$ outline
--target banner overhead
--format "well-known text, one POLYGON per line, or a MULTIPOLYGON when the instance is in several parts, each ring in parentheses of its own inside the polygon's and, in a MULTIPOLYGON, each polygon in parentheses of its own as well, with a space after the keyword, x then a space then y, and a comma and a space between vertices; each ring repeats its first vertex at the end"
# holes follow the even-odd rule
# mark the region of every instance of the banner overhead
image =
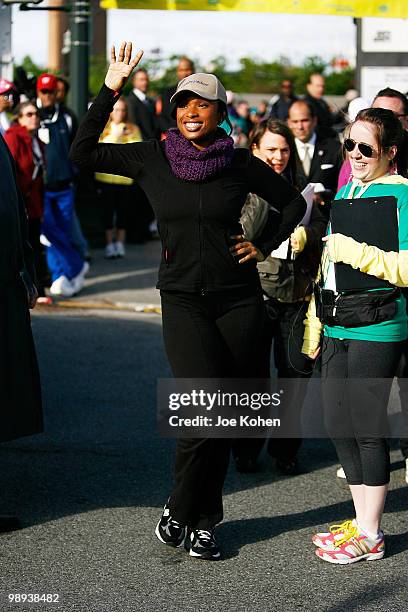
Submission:
POLYGON ((224 11, 280 13, 285 14, 318 14, 360 17, 403 18, 408 18, 408 0, 402 0, 282 0, 278 1, 274 0, 101 0, 100 4, 103 9, 135 9, 170 10, 224 11))

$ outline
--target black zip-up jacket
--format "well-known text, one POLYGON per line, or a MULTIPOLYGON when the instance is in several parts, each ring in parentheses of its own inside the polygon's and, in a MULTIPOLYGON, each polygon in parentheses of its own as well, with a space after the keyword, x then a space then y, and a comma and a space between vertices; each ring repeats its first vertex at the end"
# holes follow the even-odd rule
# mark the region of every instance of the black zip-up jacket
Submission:
POLYGON ((247 150, 235 149, 231 166, 212 178, 201 182, 192 182, 179 179, 173 174, 166 156, 163 142, 150 141, 120 145, 97 142, 104 128, 115 101, 115 93, 104 85, 81 124, 71 149, 71 159, 77 166, 95 171, 124 175, 135 179, 147 195, 157 218, 159 232, 163 247, 157 287, 162 290, 175 290, 189 292, 219 291, 244 287, 250 285, 259 286, 255 259, 239 265, 228 249, 233 243, 229 237, 243 231, 239 223, 241 211, 249 192, 256 193, 281 212, 281 222, 279 227, 269 227, 255 244, 265 256, 287 238, 303 215, 306 207, 303 197, 291 186, 264 163, 251 155, 247 150))

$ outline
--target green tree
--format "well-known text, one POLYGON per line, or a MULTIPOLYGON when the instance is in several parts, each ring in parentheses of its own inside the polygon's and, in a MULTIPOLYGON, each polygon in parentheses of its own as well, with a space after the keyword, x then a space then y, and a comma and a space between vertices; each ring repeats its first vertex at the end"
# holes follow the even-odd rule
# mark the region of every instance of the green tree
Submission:
POLYGON ((347 68, 339 72, 333 72, 326 77, 326 82, 325 93, 329 95, 343 94, 349 89, 354 88, 355 80, 355 69, 351 68, 347 68))
POLYGON ((91 98, 95 97, 99 91, 104 81, 108 66, 108 63, 106 59, 103 55, 94 55, 90 57, 89 76, 89 91, 91 98))
MULTIPOLYGON (((240 59, 238 68, 233 70, 228 67, 228 59, 221 54, 203 66, 196 62, 196 70, 215 73, 226 88, 238 93, 279 93, 281 80, 290 79, 294 82, 296 93, 303 94, 310 75, 315 72, 323 74, 326 79, 326 93, 330 95, 341 95, 354 85, 355 70, 350 68, 337 72, 333 71, 330 63, 317 56, 307 57, 301 65, 292 65, 288 57, 280 57, 276 59, 264 59, 245 57, 240 59)), ((176 68, 181 55, 173 55, 169 58, 162 58, 159 53, 144 60, 142 65, 148 72, 151 79, 151 94, 158 95, 177 82, 176 68)), ((93 98, 98 92, 106 74, 108 63, 104 56, 92 56, 90 62, 89 87, 90 94, 93 98)), ((30 56, 25 56, 21 64, 29 77, 36 77, 43 72, 48 71, 45 67, 37 65, 30 56)), ((128 82, 123 92, 126 96, 133 86, 128 82)))
MULTIPOLYGON (((28 78, 37 77, 44 72, 48 71, 46 68, 38 65, 32 60, 31 56, 27 55, 23 59, 19 67, 23 68, 26 73, 28 78)), ((17 67, 15 65, 15 70, 17 67)))

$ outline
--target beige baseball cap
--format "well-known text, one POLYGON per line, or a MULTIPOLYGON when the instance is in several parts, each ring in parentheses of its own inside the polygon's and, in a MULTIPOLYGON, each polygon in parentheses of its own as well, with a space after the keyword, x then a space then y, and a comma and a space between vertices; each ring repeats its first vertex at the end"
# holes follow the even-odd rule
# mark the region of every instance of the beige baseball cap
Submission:
POLYGON ((219 100, 225 104, 227 104, 227 95, 224 87, 215 75, 206 73, 195 73, 181 80, 178 84, 177 89, 173 96, 171 97, 170 102, 173 103, 185 92, 191 92, 196 94, 203 99, 212 100, 219 100))

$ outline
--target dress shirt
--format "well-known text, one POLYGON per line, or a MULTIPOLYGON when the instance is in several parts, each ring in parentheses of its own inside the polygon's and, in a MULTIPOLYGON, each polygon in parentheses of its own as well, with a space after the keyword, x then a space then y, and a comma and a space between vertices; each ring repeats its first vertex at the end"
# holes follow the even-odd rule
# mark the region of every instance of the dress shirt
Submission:
POLYGON ((132 91, 137 98, 144 103, 145 103, 147 99, 147 95, 143 92, 140 90, 136 88, 135 87, 132 91))
POLYGON ((317 137, 315 131, 309 141, 305 143, 295 137, 295 141, 300 161, 303 163, 305 156, 306 150, 306 146, 309 153, 310 159, 314 159, 313 158, 317 137))

